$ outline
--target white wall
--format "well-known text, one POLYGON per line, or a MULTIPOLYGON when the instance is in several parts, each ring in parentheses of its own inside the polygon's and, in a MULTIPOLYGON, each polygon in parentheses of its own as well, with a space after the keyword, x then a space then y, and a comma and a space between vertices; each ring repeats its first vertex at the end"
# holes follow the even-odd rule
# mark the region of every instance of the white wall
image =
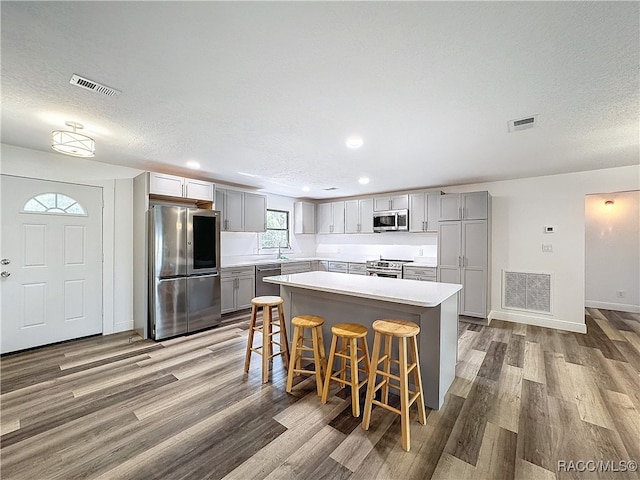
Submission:
POLYGON ((132 178, 142 172, 138 170, 58 154, 43 152, 2 144, 1 153, 0 173, 11 175, 55 181, 61 181, 102 187, 105 206, 103 213, 103 252, 105 256, 103 267, 103 305, 104 309, 103 334, 129 330, 133 327, 132 292, 132 257, 133 253, 132 192, 132 178))
MULTIPOLYGON (((443 188, 446 193, 487 190, 492 194, 491 318, 508 320, 577 331, 585 331, 584 317, 585 293, 585 195, 608 192, 640 190, 640 165, 586 172, 443 188), (501 308, 501 273, 503 269, 553 273, 553 314, 549 316, 517 313, 501 308), (553 253, 542 253, 542 242, 553 244, 553 253), (544 225, 555 225, 556 234, 543 234, 544 225)), ((132 194, 130 179, 141 172, 137 170, 59 155, 29 150, 2 144, 0 173, 102 186, 105 200, 105 262, 104 266, 105 308, 104 333, 111 333, 132 319, 131 301, 132 217, 129 200, 132 194)), ((295 235, 294 251, 298 253, 315 254, 317 238, 319 248, 343 248, 348 249, 363 244, 363 250, 380 246, 392 249, 401 242, 411 250, 433 246, 433 234, 397 234, 401 236, 370 235, 295 235)), ((229 237, 223 244, 223 255, 244 254, 249 245, 255 245, 256 234, 224 234, 229 237), (240 239, 247 237, 250 241, 235 241, 236 237, 240 239)), ((293 216, 293 198, 268 195, 268 208, 288 209, 293 216)))
POLYGON ((640 186, 640 166, 631 166, 593 171, 445 188, 445 193, 488 190, 492 196, 491 301, 490 318, 506 320, 582 332, 586 331, 584 320, 585 292, 585 195, 606 191, 638 190, 640 186), (501 307, 501 277, 503 269, 530 272, 548 272, 553 275, 552 298, 552 315, 521 314, 501 307), (542 243, 553 244, 553 253, 542 253, 542 243), (545 225, 555 226, 556 233, 549 234, 542 233, 545 225))
POLYGON ((586 221, 585 244, 585 293, 587 306, 640 313, 640 191, 589 194, 585 200, 586 221), (607 200, 614 200, 614 205, 608 209, 603 203, 607 200), (618 292, 622 292, 622 296, 618 297, 618 292))
POLYGON ((318 256, 345 256, 350 257, 404 259, 408 260, 421 259, 435 262, 437 258, 437 233, 416 233, 394 232, 385 232, 383 233, 357 234, 323 234, 316 237, 318 256))
MULTIPOLYGON (((438 188, 447 193, 456 193, 487 190, 492 196, 491 255, 491 277, 490 318, 499 319, 582 332, 586 331, 584 320, 585 292, 585 195, 601 192, 636 190, 640 188, 640 166, 632 166, 586 172, 438 188), (552 274, 552 315, 524 313, 502 308, 501 289, 502 271, 507 269, 526 272, 543 272, 552 274), (553 253, 542 253, 542 243, 553 245, 553 253), (555 226, 556 233, 544 234, 544 226, 555 226)), ((381 235, 317 235, 319 254, 329 252, 347 254, 362 242, 361 252, 414 252, 419 248, 429 249, 426 234, 402 234, 395 232, 381 235)), ((631 260, 633 268, 638 268, 637 254, 631 260)), ((634 287, 633 281, 626 281, 629 291, 634 287)))

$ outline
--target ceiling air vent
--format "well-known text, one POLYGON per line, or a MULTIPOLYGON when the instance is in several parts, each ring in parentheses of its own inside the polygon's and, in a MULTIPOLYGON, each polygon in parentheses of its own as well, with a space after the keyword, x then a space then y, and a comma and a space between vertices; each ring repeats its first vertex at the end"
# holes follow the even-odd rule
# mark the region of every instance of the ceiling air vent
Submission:
POLYGON ((109 96, 117 96, 121 94, 121 91, 115 89, 101 84, 91 80, 78 76, 80 75, 73 74, 70 80, 70 84, 89 90, 109 96))
POLYGON ((516 120, 512 120, 508 122, 508 128, 509 132, 512 132, 532 128, 537 125, 538 119, 537 121, 538 115, 534 115, 532 116, 516 120))
POLYGON ((331 187, 323 189, 326 191, 331 191, 336 190, 339 188, 337 187, 331 187))

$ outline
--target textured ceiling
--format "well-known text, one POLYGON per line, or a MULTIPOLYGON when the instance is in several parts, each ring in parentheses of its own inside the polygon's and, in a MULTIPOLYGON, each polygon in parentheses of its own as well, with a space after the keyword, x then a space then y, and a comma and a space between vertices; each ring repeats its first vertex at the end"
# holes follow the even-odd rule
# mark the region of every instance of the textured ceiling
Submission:
POLYGON ((65 128, 65 121, 78 121, 97 143, 95 161, 235 183, 295 197, 325 198, 422 187, 432 187, 587 170, 639 163, 639 114, 640 2, 48 2, 1 2, 2 143, 50 152, 50 131, 65 128), (106 97, 68 84, 75 73, 123 91, 119 97, 106 97), (539 114, 538 127, 508 134, 507 121, 539 114), (364 147, 349 151, 343 141, 353 133, 364 137, 364 147), (197 173, 185 167, 187 160, 198 160, 203 167, 197 173), (368 185, 358 185, 359 176, 371 177, 368 185))

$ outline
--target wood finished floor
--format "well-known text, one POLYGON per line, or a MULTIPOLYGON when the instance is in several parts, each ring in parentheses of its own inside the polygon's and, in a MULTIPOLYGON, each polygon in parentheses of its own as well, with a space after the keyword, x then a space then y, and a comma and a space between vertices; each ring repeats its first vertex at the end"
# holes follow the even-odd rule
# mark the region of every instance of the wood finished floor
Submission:
POLYGON ((458 373, 441 410, 428 412, 427 425, 411 422, 411 452, 401 450, 399 416, 374 406, 370 431, 360 429, 360 419, 351 417, 349 390, 333 388, 328 404, 321 405, 312 378, 299 377, 291 395, 285 392, 286 379, 280 358, 274 361, 273 381, 262 386, 259 357, 254 355, 249 376, 242 374, 247 332, 246 315, 210 331, 157 343, 138 339, 130 343, 128 334, 94 337, 1 358, 1 478, 7 479, 364 479, 491 479, 640 478, 636 472, 558 472, 558 461, 640 461, 640 315, 602 310, 586 309, 587 335, 495 321, 489 326, 460 324, 458 373))

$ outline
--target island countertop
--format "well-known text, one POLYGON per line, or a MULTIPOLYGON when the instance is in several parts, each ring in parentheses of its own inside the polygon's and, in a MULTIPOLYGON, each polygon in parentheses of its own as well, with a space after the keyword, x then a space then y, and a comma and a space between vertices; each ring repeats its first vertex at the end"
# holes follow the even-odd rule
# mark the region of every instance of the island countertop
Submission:
POLYGON ((437 306, 462 289, 462 285, 454 284, 400 279, 359 275, 349 275, 342 273, 318 271, 266 277, 262 281, 289 287, 296 287, 305 289, 396 303, 424 307, 433 307, 437 306))

